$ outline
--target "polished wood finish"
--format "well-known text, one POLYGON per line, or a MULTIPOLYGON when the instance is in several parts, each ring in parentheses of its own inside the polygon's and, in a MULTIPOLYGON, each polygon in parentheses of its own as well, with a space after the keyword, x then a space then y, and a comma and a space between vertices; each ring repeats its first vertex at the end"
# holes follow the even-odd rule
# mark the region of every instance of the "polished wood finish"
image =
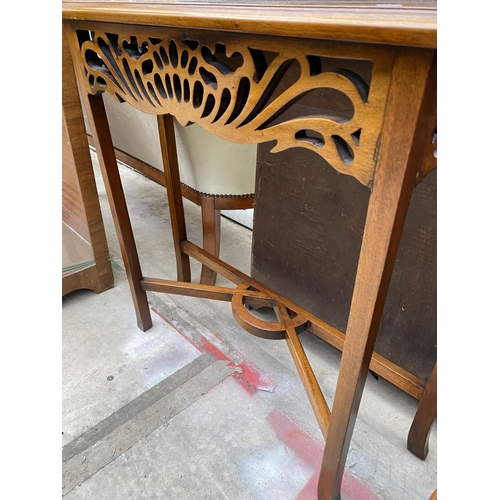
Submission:
MULTIPOLYGON (((284 304, 288 308, 308 320, 307 329, 341 351, 344 349, 345 333, 334 327, 297 304, 291 301, 262 283, 218 259, 216 259, 196 245, 188 241, 183 244, 184 251, 192 257, 210 267, 223 276, 240 287, 249 285, 261 291, 271 298, 284 304)), ((396 365, 377 353, 373 353, 369 368, 399 387, 409 394, 418 399, 422 396, 425 388, 425 381, 416 377, 409 372, 396 365)), ((245 304, 252 304, 256 307, 274 307, 269 301, 256 302, 255 297, 247 297, 253 300, 245 300, 245 304)))
POLYGON ((227 279, 237 285, 249 282, 252 286, 257 283, 253 280, 247 280, 248 277, 244 273, 215 257, 190 241, 186 241, 182 243, 182 249, 186 254, 200 262, 227 279))
POLYGON ((62 277, 62 295, 78 289, 90 289, 96 292, 101 292, 113 286, 114 280, 102 217, 85 130, 83 115, 76 78, 66 37, 63 33, 62 44, 62 180, 62 219, 91 245, 94 258, 94 263, 62 277))
MULTIPOLYGON (((181 190, 184 197, 197 204, 201 207, 202 228, 203 242, 203 249, 214 255, 215 257, 219 257, 220 252, 221 230, 221 210, 239 210, 253 207, 254 201, 254 196, 222 197, 206 195, 197 192, 187 186, 182 185, 181 190)), ((215 285, 217 274, 206 265, 202 265, 200 283, 215 285)))
MULTIPOLYGON (((219 258, 220 249, 221 225, 221 211, 215 208, 215 197, 200 196, 201 200, 202 225, 203 233, 203 248, 210 253, 219 258)), ((200 282, 206 284, 214 285, 216 281, 216 274, 209 268, 203 265, 202 268, 200 282)))
POLYGON ((179 171, 176 148, 175 135, 173 120, 172 115, 160 115, 158 118, 158 125, 161 149, 164 168, 165 182, 169 207, 174 245, 177 264, 177 280, 182 281, 191 282, 191 274, 189 258, 183 251, 181 247, 181 243, 187 240, 187 233, 185 221, 179 171))
MULTIPOLYGON (((373 372, 387 380, 405 392, 417 399, 421 398, 424 392, 426 386, 426 382, 378 353, 373 351, 369 367, 373 372)), ((337 349, 343 352, 345 340, 345 333, 325 323, 321 327, 319 324, 309 323, 308 330, 328 343, 337 349)))
MULTIPOLYGON (((137 250, 117 165, 103 101, 101 95, 89 95, 82 91, 81 98, 86 109, 92 134, 101 169, 106 190, 109 200, 115 226, 117 230, 117 234, 135 309, 139 328, 144 331, 152 327, 152 321, 146 294, 141 288, 140 283, 142 276, 137 250)), ((74 62, 73 34, 69 26, 65 25, 65 32, 74 62)), ((80 83, 83 78, 80 67, 74 66, 80 83)))
MULTIPOLYGON (((310 331, 338 349, 343 351, 345 339, 345 333, 329 324, 252 277, 248 276, 231 266, 218 259, 213 259, 212 256, 196 245, 191 242, 187 241, 183 245, 184 251, 189 255, 215 271, 237 285, 247 283, 279 301, 298 314, 308 319, 309 323, 308 327, 310 331)), ((418 399, 422 396, 425 386, 425 381, 416 377, 409 372, 399 367, 377 353, 373 353, 369 368, 396 385, 409 394, 418 399)), ((270 307, 269 303, 254 303, 255 306, 270 307)))
POLYGON ((428 117, 435 99, 436 87, 436 66, 429 72, 434 55, 433 51, 413 51, 401 51, 396 59, 392 74, 391 91, 389 95, 376 176, 369 204, 358 269, 333 407, 329 432, 326 442, 318 488, 319 499, 340 498, 340 486, 348 450, 345 443, 350 441, 361 398, 394 265, 415 178, 420 154, 428 136, 428 117))
POLYGON ((436 16, 436 2, 422 6, 422 1, 407 2, 409 8, 387 7, 377 6, 377 2, 367 0, 360 5, 350 6, 337 2, 318 1, 313 5, 286 5, 286 1, 279 5, 252 5, 250 0, 239 5, 234 1, 223 5, 196 3, 188 8, 180 2, 168 1, 151 3, 146 0, 132 1, 120 3, 64 0, 63 5, 63 19, 97 21, 156 26, 173 26, 234 32, 237 31, 276 36, 288 36, 302 38, 332 39, 355 42, 378 43, 433 48, 437 47, 436 16))
POLYGON ((311 367, 288 312, 287 308, 279 302, 275 303, 275 313, 279 320, 285 325, 286 331, 286 340, 299 374, 302 381, 323 435, 326 439, 331 414, 321 389, 311 367))
MULTIPOLYGON (((254 304, 260 299, 264 307, 275 307, 278 302, 271 296, 265 294, 265 298, 258 298, 244 294, 252 287, 243 282, 237 288, 237 293, 233 294, 232 302, 233 316, 238 324, 245 330, 255 336, 271 340, 280 340, 288 338, 287 331, 288 327, 283 320, 278 317, 278 322, 266 321, 257 317, 249 312, 245 305, 249 300, 254 304)), ((290 327, 299 333, 306 330, 308 319, 296 313, 289 321, 290 327)))
POLYGON ((91 129, 95 138, 95 145, 101 167, 102 174, 117 232, 118 239, 136 313, 139 328, 144 331, 152 326, 151 314, 146 294, 139 285, 142 278, 142 272, 138 255, 132 227, 129 216, 125 197, 115 156, 103 101, 101 95, 87 95, 88 111, 88 116, 91 129))
POLYGON ((272 150, 278 152, 293 147, 309 149, 322 157, 338 171, 353 176, 365 185, 370 185, 373 177, 384 110, 389 84, 393 53, 389 48, 331 42, 259 37, 250 35, 241 36, 227 35, 223 45, 213 31, 191 32, 187 44, 185 32, 175 29, 134 27, 130 28, 119 25, 75 24, 73 28, 79 37, 74 45, 79 54, 86 81, 81 83, 89 94, 95 95, 105 90, 120 102, 125 101, 140 111, 160 115, 170 113, 184 126, 190 123, 198 123, 208 131, 224 139, 244 143, 277 142, 272 150), (306 94, 319 89, 327 89, 337 95, 342 93, 349 103, 349 115, 340 111, 318 116, 298 116, 294 120, 280 121, 288 110, 306 94), (372 72, 369 84, 344 61, 338 68, 339 57, 349 61, 360 59, 370 60, 378 70, 372 72), (274 92, 283 75, 292 70, 295 63, 301 69, 295 82, 276 97, 274 92), (132 45, 116 42, 123 39, 133 40, 132 45))
POLYGON ((433 133, 430 141, 427 142, 426 151, 422 159, 417 172, 417 176, 416 180, 417 184, 423 181, 429 173, 436 169, 437 169, 437 95, 436 97, 429 120, 433 125, 433 133))
MULTIPOLYGON (((65 116, 63 110, 62 123, 62 219, 67 225, 73 229, 86 240, 90 241, 90 235, 85 210, 85 206, 83 202, 78 175, 75 163, 84 161, 87 165, 91 164, 90 156, 79 159, 75 158, 65 116)), ((73 137, 73 143, 76 138, 73 137)))
POLYGON ((431 427, 437 414, 437 363, 433 370, 419 404, 416 414, 409 431, 407 441, 407 448, 415 455, 423 460, 427 457, 428 451, 428 440, 431 427))
MULTIPOLYGON (((185 185, 181 185, 181 195, 201 207, 203 248, 218 258, 220 251, 221 229, 221 210, 232 210, 252 208, 254 203, 254 196, 221 197, 206 195, 197 192, 185 185)), ((164 162, 175 162, 175 168, 167 168, 162 172, 131 156, 115 148, 115 154, 117 159, 137 170, 167 188, 168 194, 178 182, 169 178, 175 171, 179 175, 175 145, 175 135, 170 134, 166 141, 170 141, 168 150, 162 153, 164 162)), ((176 259, 180 259, 182 274, 177 278, 181 281, 190 281, 190 263, 180 249, 180 241, 187 239, 183 207, 177 193, 172 192, 168 199, 176 200, 170 208, 170 214, 174 223, 173 228, 174 246, 177 250, 176 259)), ((217 274, 203 264, 199 283, 215 285, 217 274)), ((161 137, 168 132, 168 116, 158 116, 158 123, 161 137)), ((167 147, 165 141, 160 141, 162 149, 167 147)))
MULTIPOLYGON (((163 151, 169 173, 167 180, 179 274, 178 287, 188 280, 184 254, 191 256, 245 289, 254 289, 269 295, 285 328, 291 350, 321 428, 326 431, 324 408, 306 358, 302 353, 287 310, 311 320, 311 314, 185 239, 181 217, 182 199, 174 153, 167 148, 171 116, 175 115, 183 125, 193 120, 221 137, 240 142, 277 141, 276 150, 299 146, 315 151, 340 172, 351 176, 372 189, 335 397, 326 435, 325 451, 319 479, 318 496, 320 500, 338 500, 345 462, 406 215, 430 127, 429 120, 435 96, 435 69, 432 65, 436 35, 435 9, 390 9, 294 8, 292 12, 272 7, 256 20, 257 9, 209 5, 194 9, 190 5, 160 4, 67 3, 63 3, 63 18, 79 20, 66 23, 71 39, 72 54, 89 107, 98 150, 106 170, 112 171, 113 149, 98 92, 108 91, 146 112, 163 116, 160 122, 165 128, 163 151), (301 95, 320 87, 340 91, 348 97, 356 112, 346 120, 340 113, 336 118, 303 116, 298 119, 276 124, 271 122, 301 95), (322 71, 322 58, 367 59, 373 62, 373 73, 368 87, 349 71, 322 71), (301 75, 294 86, 271 99, 280 66, 291 58, 301 66, 301 75), (143 58, 150 44, 170 50, 173 70, 164 71, 164 63, 143 58), (243 58, 240 72, 220 62, 215 43, 231 58, 237 51, 243 58), (218 75, 197 73, 188 60, 203 60, 218 75), (175 95, 167 97, 167 76, 173 78, 175 95), (338 42, 339 38, 365 42, 384 41, 383 45, 338 42), (197 31, 196 28, 213 27, 213 16, 219 20, 215 31, 197 31), (184 42, 192 51, 185 50, 179 58, 178 46, 184 42), (260 56, 269 51, 275 54, 271 63, 260 56), (194 74, 205 82, 195 90, 194 74), (119 22, 113 25, 93 23, 92 20, 119 22), (275 37, 253 35, 267 30, 275 37), (135 72, 124 77, 127 65, 135 72), (348 10, 348 29, 342 15, 348 10), (293 30, 299 26, 304 29, 302 34, 293 30), (302 38, 309 33, 317 39, 302 38), (143 89, 131 90, 134 83, 143 89), (414 45, 432 48, 409 48, 414 45), (393 25, 384 24, 389 17, 393 25)), ((122 207, 112 206, 118 233, 125 231, 131 259, 138 254, 122 207)), ((137 269, 128 275, 136 299, 144 281, 137 269)), ((119 178, 114 178, 114 186, 107 185, 111 198, 120 200, 123 194, 119 178)), ((135 306, 139 317, 144 313, 135 306)))
POLYGON ((162 279, 144 277, 141 282, 142 288, 147 291, 151 291, 204 298, 226 301, 230 302, 235 294, 247 297, 268 299, 267 294, 254 290, 242 290, 233 288, 200 284, 186 283, 162 279))

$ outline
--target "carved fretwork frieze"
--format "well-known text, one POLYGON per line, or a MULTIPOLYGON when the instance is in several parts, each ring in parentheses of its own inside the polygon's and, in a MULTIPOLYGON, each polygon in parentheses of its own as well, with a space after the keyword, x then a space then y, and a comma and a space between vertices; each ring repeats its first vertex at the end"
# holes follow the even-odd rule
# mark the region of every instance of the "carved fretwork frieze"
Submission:
POLYGON ((256 143, 275 141, 274 152, 294 147, 304 147, 320 155, 339 172, 353 176, 366 185, 370 185, 375 165, 377 140, 380 134, 392 65, 391 50, 347 44, 266 37, 159 28, 148 28, 147 35, 140 26, 119 26, 96 23, 76 26, 77 59, 88 94, 108 92, 121 102, 125 102, 148 114, 173 114, 182 125, 197 123, 218 136, 239 143, 256 143))

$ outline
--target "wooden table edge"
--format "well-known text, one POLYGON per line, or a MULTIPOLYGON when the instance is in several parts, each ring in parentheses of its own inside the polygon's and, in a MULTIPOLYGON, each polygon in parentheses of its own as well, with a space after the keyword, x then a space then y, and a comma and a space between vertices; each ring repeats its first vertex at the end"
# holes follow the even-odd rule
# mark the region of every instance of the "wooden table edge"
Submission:
POLYGON ((420 47, 425 48, 437 48, 437 10, 432 8, 312 6, 292 6, 204 4, 181 4, 110 2, 62 2, 62 19, 67 20, 110 22, 156 26, 168 26, 270 35, 370 43, 377 43, 420 47))

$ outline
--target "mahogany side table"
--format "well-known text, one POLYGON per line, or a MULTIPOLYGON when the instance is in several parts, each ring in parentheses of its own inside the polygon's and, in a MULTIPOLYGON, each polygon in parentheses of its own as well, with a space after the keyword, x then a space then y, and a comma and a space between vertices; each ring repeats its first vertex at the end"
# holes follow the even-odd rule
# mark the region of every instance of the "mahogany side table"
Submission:
POLYGON ((436 85, 437 21, 435 0, 403 0, 400 5, 371 2, 277 1, 270 5, 254 0, 247 2, 194 1, 63 1, 63 21, 110 202, 140 329, 151 328, 147 291, 181 294, 230 301, 236 321, 248 332, 269 339, 286 340, 326 441, 318 488, 319 500, 339 499, 343 471, 413 187, 428 173, 427 153, 435 131, 436 85), (352 176, 371 190, 362 244, 334 402, 330 411, 300 342, 299 333, 314 324, 333 336, 339 334, 334 328, 279 294, 193 244, 187 239, 177 161, 172 115, 183 125, 195 122, 222 138, 242 143, 275 142, 274 151, 303 146, 320 155, 340 173, 352 176), (104 92, 158 118, 177 265, 177 282, 142 275, 101 95, 104 92), (320 90, 327 92, 339 103, 338 111, 312 116, 289 115, 304 95, 320 90), (236 288, 191 283, 189 258, 195 259, 233 282, 236 288), (245 303, 273 306, 279 323, 264 323, 248 313, 245 303), (292 66, 299 69, 295 82, 285 88, 279 84, 292 66))

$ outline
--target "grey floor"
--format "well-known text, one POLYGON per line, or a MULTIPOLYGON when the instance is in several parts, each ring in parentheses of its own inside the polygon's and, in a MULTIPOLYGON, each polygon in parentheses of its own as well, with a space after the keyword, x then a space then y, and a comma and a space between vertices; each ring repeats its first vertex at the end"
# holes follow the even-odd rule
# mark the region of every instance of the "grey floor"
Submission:
MULTIPOLYGON (((115 279, 115 287, 99 294, 84 289, 63 297, 63 333, 62 337, 63 373, 62 495, 68 500, 163 499, 296 500, 314 499, 324 442, 285 342, 263 340, 247 334, 234 322, 229 303, 149 293, 154 327, 144 333, 138 329, 114 227, 98 166, 95 170, 115 279)), ((437 432, 435 423, 429 441, 429 454, 425 462, 415 457, 406 449, 406 439, 418 402, 384 380, 368 377, 347 461, 342 491, 345 500, 427 500, 437 485, 437 432)), ((120 167, 144 276, 176 279, 165 189, 126 167, 120 167)), ((301 339, 329 404, 333 400, 340 359, 338 351, 306 332, 301 339)), ((252 231, 223 217, 221 258, 250 274, 252 231)), ((189 238, 200 245, 200 209, 186 200, 185 205, 189 238)), ((199 265, 192 263, 194 280, 199 278, 199 265)))

